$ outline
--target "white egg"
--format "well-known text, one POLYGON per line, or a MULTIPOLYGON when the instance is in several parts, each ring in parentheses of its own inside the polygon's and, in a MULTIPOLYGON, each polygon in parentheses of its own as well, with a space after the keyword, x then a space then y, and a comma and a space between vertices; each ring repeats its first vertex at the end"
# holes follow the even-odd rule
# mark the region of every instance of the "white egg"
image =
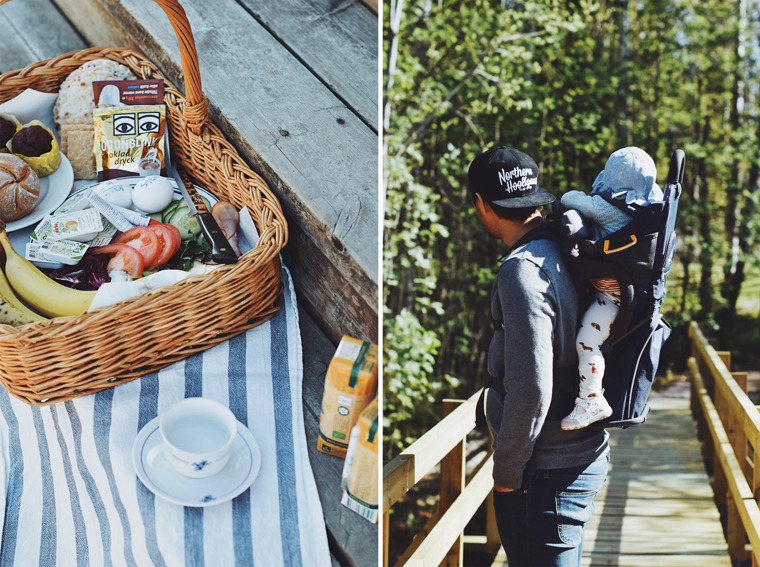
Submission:
POLYGON ((135 186, 132 193, 132 201, 135 207, 146 213, 156 213, 161 211, 167 207, 173 199, 174 193, 173 186, 167 178, 159 176, 147 176, 139 180, 135 186))
POLYGON ((107 180, 95 186, 93 190, 105 200, 111 204, 126 208, 131 208, 132 204, 132 187, 128 184, 124 184, 111 180, 107 180))

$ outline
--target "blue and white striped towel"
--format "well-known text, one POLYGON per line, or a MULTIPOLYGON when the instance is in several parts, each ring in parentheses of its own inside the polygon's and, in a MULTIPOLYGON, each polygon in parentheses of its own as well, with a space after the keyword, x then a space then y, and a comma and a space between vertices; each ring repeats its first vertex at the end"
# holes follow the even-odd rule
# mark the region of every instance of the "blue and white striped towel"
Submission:
POLYGON ((0 566, 52 566, 245 566, 330 566, 325 525, 306 446, 302 407, 302 353, 295 296, 289 273, 284 269, 285 296, 282 308, 269 322, 161 371, 96 394, 42 408, 25 405, 0 388, 0 444, 2 463, 0 474, 1 531, 0 566), (189 508, 167 502, 146 489, 136 475, 131 460, 131 447, 139 430, 178 399, 199 395, 226 403, 254 435, 261 449, 261 470, 251 487, 233 500, 206 508, 189 508))

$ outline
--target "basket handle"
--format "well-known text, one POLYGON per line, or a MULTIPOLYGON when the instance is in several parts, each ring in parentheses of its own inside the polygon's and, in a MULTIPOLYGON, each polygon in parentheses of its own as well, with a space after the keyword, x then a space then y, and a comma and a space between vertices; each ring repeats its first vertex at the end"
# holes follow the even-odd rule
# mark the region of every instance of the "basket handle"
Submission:
MULTIPOLYGON (((206 103, 202 91, 198 58, 193 35, 188 19, 184 10, 177 0, 154 0, 165 12, 176 34, 180 51, 181 65, 184 76, 185 96, 185 107, 183 112, 187 125, 195 134, 199 134, 202 126, 209 118, 206 103)), ((0 0, 1 6, 11 0, 0 0)))
POLYGON ((154 0, 165 12, 176 34, 179 48, 185 88, 184 116, 188 127, 196 134, 200 133, 201 127, 209 118, 206 103, 202 91, 198 57, 193 34, 185 12, 177 0, 154 0))

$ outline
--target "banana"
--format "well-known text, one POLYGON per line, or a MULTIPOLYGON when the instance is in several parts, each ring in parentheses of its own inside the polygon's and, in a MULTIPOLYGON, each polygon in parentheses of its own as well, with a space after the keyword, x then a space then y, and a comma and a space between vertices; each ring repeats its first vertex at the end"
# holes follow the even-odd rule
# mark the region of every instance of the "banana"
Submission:
POLYGON ((18 326, 33 322, 47 320, 47 318, 41 316, 29 309, 16 297, 2 271, 0 271, 0 323, 14 326, 18 326))
POLYGON ((6 233, 3 229, 0 233, 0 245, 6 254, 5 274, 13 292, 35 311, 48 317, 79 315, 85 312, 91 304, 96 292, 76 290, 64 286, 49 278, 36 267, 13 249, 6 233))

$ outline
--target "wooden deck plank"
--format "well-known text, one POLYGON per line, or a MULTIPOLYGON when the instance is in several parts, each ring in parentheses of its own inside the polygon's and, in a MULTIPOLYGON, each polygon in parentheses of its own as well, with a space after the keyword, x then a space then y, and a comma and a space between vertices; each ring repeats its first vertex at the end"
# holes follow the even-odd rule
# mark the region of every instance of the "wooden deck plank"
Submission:
MULTIPOLYGON (((687 398, 653 394, 650 398, 652 408, 647 424, 624 430, 611 430, 611 465, 609 477, 596 499, 596 510, 586 529, 581 567, 615 566, 620 567, 732 567, 708 477, 705 472, 687 398)), ((492 565, 501 567, 508 565, 502 548, 492 565)))
POLYGON ((378 17, 368 6, 358 0, 345 0, 328 3, 309 0, 239 0, 275 37, 281 38, 299 59, 340 98, 377 132, 378 124, 378 17))
POLYGON ((68 52, 88 47, 85 42, 61 13, 51 5, 50 0, 17 0, 4 5, 0 14, 0 74, 22 68, 37 61, 47 59, 68 52))

